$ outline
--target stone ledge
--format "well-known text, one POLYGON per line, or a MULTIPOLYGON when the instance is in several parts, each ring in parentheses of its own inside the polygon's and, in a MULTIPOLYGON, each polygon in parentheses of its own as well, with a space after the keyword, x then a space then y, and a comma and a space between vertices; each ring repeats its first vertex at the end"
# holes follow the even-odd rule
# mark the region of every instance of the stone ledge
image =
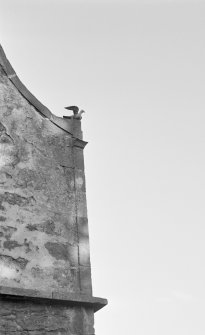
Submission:
POLYGON ((78 138, 74 138, 73 145, 73 146, 84 149, 85 147, 88 143, 89 142, 86 142, 78 138))
POLYGON ((4 286, 0 286, 0 297, 4 296, 5 297, 16 299, 31 300, 35 300, 41 302, 48 302, 52 304, 58 304, 80 306, 84 307, 91 308, 96 312, 107 305, 107 300, 102 298, 94 297, 90 295, 83 294, 77 293, 63 293, 55 291, 43 291, 28 289, 17 288, 4 286))

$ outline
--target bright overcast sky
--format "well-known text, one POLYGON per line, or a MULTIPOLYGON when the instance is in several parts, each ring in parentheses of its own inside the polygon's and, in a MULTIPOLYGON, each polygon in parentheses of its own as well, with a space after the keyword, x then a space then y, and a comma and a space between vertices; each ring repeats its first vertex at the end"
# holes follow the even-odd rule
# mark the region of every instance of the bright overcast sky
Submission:
POLYGON ((33 94, 57 115, 61 116, 66 113, 64 106, 76 104, 87 111, 83 119, 84 139, 90 142, 85 151, 87 189, 94 295, 109 298, 109 306, 96 313, 96 335, 184 335, 205 335, 204 313, 205 309, 205 92, 205 1, 155 0, 93 1, 81 0, 0 0, 0 40, 9 59, 20 78, 33 94))

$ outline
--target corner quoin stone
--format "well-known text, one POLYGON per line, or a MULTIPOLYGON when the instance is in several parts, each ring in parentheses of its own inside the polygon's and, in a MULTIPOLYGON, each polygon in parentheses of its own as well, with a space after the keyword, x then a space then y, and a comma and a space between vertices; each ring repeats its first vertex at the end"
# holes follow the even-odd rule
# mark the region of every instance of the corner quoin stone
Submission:
POLYGON ((83 150, 86 144, 82 139, 81 122, 78 120, 58 117, 53 114, 33 96, 21 82, 8 61, 2 48, 0 46, 0 334, 19 334, 33 335, 52 334, 89 335, 94 334, 94 322, 93 313, 107 304, 107 300, 92 297, 92 287, 86 199, 83 150))

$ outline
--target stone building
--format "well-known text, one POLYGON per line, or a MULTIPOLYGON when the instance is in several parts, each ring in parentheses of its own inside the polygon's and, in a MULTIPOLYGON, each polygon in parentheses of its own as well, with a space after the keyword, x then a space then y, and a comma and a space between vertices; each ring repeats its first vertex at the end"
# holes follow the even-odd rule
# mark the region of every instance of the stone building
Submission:
POLYGON ((106 299, 93 297, 92 293, 91 272, 89 252, 89 241, 87 217, 83 149, 87 143, 82 138, 81 121, 74 118, 61 118, 56 116, 33 96, 20 80, 0 47, 0 335, 44 335, 48 334, 57 335, 94 335, 94 313, 107 304, 106 299))

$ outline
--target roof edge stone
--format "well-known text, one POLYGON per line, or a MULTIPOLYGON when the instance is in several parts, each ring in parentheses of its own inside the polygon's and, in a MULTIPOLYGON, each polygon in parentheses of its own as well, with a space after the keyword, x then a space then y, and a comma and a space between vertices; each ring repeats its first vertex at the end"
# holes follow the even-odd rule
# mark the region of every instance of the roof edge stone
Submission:
POLYGON ((20 93, 38 112, 43 116, 48 119, 54 124, 68 133, 77 138, 79 137, 74 135, 73 129, 72 122, 68 122, 71 121, 64 118, 59 117, 54 114, 35 97, 20 80, 12 66, 7 58, 2 46, 0 45, 0 64, 3 68, 8 78, 13 84, 20 93))

